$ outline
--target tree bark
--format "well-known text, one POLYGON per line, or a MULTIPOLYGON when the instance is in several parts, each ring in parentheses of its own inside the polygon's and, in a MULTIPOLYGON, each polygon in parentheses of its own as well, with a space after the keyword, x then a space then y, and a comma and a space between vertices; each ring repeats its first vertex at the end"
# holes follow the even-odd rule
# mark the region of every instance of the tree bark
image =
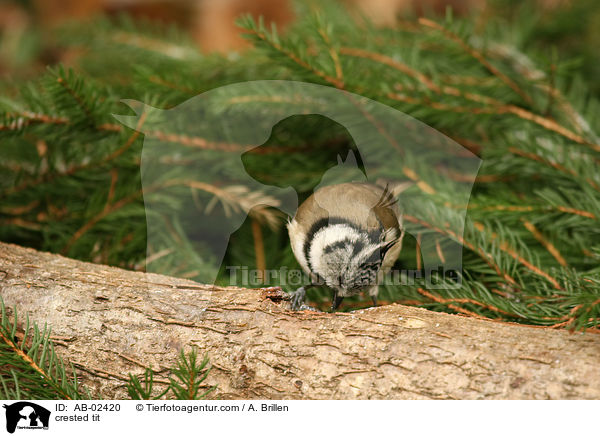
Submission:
POLYGON ((147 365, 158 371, 158 378, 166 379, 182 348, 197 346, 202 354, 207 351, 213 368, 206 383, 217 386, 217 397, 224 399, 268 398, 273 399, 567 399, 600 399, 600 334, 577 333, 469 318, 395 304, 346 313, 291 312, 284 293, 275 288, 253 289, 213 287, 186 280, 87 263, 8 244, 0 244, 0 292, 7 306, 15 305, 22 318, 26 313, 40 325, 51 325, 58 354, 77 367, 81 383, 89 388, 95 398, 127 398, 126 383, 128 373, 140 374, 147 365))

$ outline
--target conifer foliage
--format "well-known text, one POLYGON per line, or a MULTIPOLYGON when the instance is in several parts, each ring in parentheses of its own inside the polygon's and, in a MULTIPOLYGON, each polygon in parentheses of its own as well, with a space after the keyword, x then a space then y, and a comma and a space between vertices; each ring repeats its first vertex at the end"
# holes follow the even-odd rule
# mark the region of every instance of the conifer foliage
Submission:
MULTIPOLYGON (((483 162, 469 203, 464 235, 445 234, 444 222, 454 219, 452 210, 466 207, 453 201, 452 190, 429 192, 433 203, 443 205, 430 223, 405 215, 405 224, 423 226, 463 245, 463 280, 460 289, 426 289, 421 283, 384 287, 381 299, 484 318, 574 329, 598 329, 600 306, 600 174, 599 106, 583 82, 572 78, 568 66, 524 49, 527 36, 502 21, 489 20, 483 30, 473 19, 455 20, 450 14, 443 20, 422 19, 400 23, 394 28, 377 28, 366 21, 350 16, 333 3, 319 8, 299 5, 298 22, 283 34, 250 17, 241 18, 238 25, 255 48, 241 54, 222 56, 201 54, 181 36, 124 20, 99 22, 92 33, 73 27, 64 33, 63 45, 87 49, 76 68, 53 67, 36 82, 23 85, 15 97, 0 99, 0 239, 91 261, 140 270, 161 258, 167 274, 192 278, 199 277, 207 259, 190 243, 186 264, 170 263, 168 249, 146 246, 146 224, 139 169, 143 135, 116 122, 112 113, 128 113, 120 99, 137 99, 156 107, 169 108, 212 88, 248 80, 283 79, 316 83, 363 95, 415 117, 477 154, 483 162)), ((297 116, 284 121, 274 131, 262 154, 244 157, 255 178, 294 187, 303 200, 319 182, 319 178, 352 143, 344 129, 329 120, 314 116, 297 116), (274 155, 292 151, 286 165, 274 155), (302 163, 302 172, 293 170, 302 163)), ((251 216, 231 238, 224 263, 276 269, 285 266, 296 268, 282 218, 268 226, 251 216)), ((398 264, 405 268, 420 268, 418 237, 407 240, 398 264)), ((166 238, 181 239, 181 224, 175 220, 167 226, 166 238)), ((330 296, 311 291, 309 300, 324 304, 330 296)), ((201 197, 208 202, 224 191, 215 189, 201 197)), ((343 306, 348 310, 365 304, 356 299, 343 306)), ((414 174, 417 181, 428 175, 414 174)))

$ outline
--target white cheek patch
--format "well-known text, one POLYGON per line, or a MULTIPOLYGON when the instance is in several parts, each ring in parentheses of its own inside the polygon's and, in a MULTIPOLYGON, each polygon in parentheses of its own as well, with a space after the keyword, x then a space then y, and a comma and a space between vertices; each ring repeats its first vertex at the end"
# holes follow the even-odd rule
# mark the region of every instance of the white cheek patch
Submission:
MULTIPOLYGON (((371 258, 374 252, 380 250, 387 244, 386 240, 395 240, 397 232, 389 228, 377 244, 370 240, 369 235, 347 223, 330 224, 320 228, 314 233, 309 241, 306 240, 306 235, 299 232, 298 223, 293 219, 288 225, 292 249, 302 268, 309 274, 316 274, 322 278, 329 287, 336 289, 340 292, 346 292, 345 288, 340 286, 339 281, 350 284, 367 273, 363 265, 371 258)), ((381 267, 373 279, 377 282, 381 272, 381 267)))
POLYGON ((313 270, 324 277, 329 276, 329 272, 332 268, 336 269, 337 265, 330 265, 324 262, 327 257, 325 253, 328 248, 339 242, 347 241, 349 247, 348 248, 347 258, 349 258, 352 252, 354 244, 361 239, 363 235, 356 229, 346 224, 336 224, 324 227, 315 233, 308 252, 309 260, 313 270))

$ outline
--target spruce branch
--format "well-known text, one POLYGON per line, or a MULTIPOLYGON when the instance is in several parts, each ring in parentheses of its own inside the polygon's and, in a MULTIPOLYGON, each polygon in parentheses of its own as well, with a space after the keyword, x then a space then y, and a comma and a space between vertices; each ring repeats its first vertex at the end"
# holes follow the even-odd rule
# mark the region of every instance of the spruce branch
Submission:
POLYGON ((176 399, 189 400, 196 400, 205 398, 216 389, 216 386, 206 386, 204 383, 211 369, 207 355, 205 355, 199 363, 198 358, 198 353, 196 348, 192 348, 189 352, 181 351, 176 367, 172 371, 174 376, 170 378, 171 383, 170 388, 176 399))
POLYGON ((436 22, 426 18, 420 18, 419 23, 424 26, 429 27, 442 32, 446 37, 460 45, 465 51, 480 63, 495 76, 505 83, 528 104, 532 104, 532 99, 510 78, 500 71, 493 65, 477 50, 466 42, 458 35, 436 22))
POLYGON ((82 399, 89 398, 89 393, 80 393, 75 369, 70 377, 62 360, 56 354, 50 334, 51 330, 46 326, 41 330, 26 317, 24 327, 20 329, 16 309, 12 310, 13 321, 10 320, 2 298, 0 298, 1 319, 0 324, 0 379, 3 388, 2 395, 5 399, 82 399))
POLYGON ((264 43, 302 68, 312 73, 326 82, 340 89, 345 88, 342 80, 331 76, 314 66, 306 60, 304 56, 297 54, 281 45, 275 29, 270 35, 266 30, 261 20, 256 24, 250 15, 238 20, 239 25, 246 30, 245 35, 253 37, 255 41, 264 43))

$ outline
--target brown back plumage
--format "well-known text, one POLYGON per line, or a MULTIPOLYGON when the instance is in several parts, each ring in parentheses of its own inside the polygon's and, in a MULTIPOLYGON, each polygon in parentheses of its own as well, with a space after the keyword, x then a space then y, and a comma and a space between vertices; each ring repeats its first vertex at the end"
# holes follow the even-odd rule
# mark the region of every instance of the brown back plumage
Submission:
POLYGON ((326 186, 318 190, 303 203, 298 210, 295 219, 303 230, 307 231, 313 223, 323 218, 343 218, 369 230, 381 228, 385 230, 392 228, 400 230, 399 213, 398 206, 390 191, 386 188, 382 188, 376 185, 365 183, 344 183, 337 185, 326 186))

